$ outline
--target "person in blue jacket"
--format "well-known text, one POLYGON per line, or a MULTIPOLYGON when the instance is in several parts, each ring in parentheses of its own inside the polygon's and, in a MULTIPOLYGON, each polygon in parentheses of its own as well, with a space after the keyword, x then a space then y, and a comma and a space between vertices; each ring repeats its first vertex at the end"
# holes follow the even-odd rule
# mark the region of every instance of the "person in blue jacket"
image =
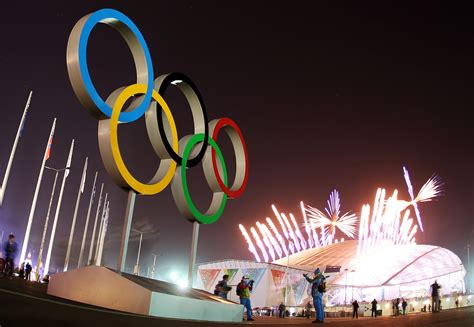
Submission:
POLYGON ((312 284, 311 293, 313 300, 314 307, 316 311, 316 320, 313 321, 313 323, 324 323, 324 309, 322 299, 324 290, 320 289, 322 288, 325 278, 318 267, 314 272, 314 276, 309 278, 308 274, 303 274, 306 280, 311 284, 312 284))
POLYGON ((6 241, 4 245, 5 265, 5 272, 10 278, 13 274, 14 266, 14 262, 16 257, 17 251, 17 244, 15 241, 15 236, 12 234, 10 234, 7 241, 6 241))

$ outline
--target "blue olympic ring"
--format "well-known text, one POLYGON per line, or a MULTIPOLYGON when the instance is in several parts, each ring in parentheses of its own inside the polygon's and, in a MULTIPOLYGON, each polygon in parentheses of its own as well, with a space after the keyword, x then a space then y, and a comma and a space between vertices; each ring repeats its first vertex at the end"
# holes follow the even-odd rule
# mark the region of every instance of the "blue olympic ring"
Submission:
POLYGON ((139 106, 134 110, 120 113, 119 120, 122 122, 132 122, 143 116, 151 101, 154 81, 153 67, 150 52, 143 36, 137 26, 126 16, 118 11, 111 9, 103 9, 93 13, 87 18, 80 36, 79 45, 79 66, 81 75, 85 86, 93 102, 102 113, 108 117, 112 116, 112 109, 101 97, 95 88, 90 76, 87 63, 87 44, 92 30, 97 23, 104 23, 108 24, 107 20, 117 20, 124 24, 136 37, 141 46, 146 61, 147 69, 147 90, 145 95, 139 106))

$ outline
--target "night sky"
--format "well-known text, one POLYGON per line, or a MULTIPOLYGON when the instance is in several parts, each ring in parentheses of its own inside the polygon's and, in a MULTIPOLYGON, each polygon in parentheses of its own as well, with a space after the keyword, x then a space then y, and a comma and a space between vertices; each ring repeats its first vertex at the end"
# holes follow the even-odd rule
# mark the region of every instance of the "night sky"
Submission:
MULTIPOLYGON (((2 104, 0 126, 0 175, 1 179, 29 90, 34 92, 24 132, 19 144, 3 206, 0 210, 0 231, 13 232, 21 245, 44 150, 53 118, 58 120, 49 166, 64 168, 71 139, 77 140, 72 169, 66 185, 50 270, 62 269, 75 202, 85 156, 89 156, 89 172, 79 213, 70 266, 76 267, 94 172, 99 170, 99 180, 109 194, 111 211, 109 230, 106 238, 104 264, 115 268, 127 194, 115 185, 102 166, 97 139, 97 121, 82 108, 71 88, 66 68, 66 45, 70 31, 79 18, 101 8, 114 8, 128 15, 140 29, 149 46, 156 75, 177 71, 187 74, 199 88, 206 103, 209 120, 228 116, 238 123, 245 136, 249 153, 250 169, 247 190, 241 198, 229 202, 219 222, 201 228, 197 262, 232 258, 252 259, 238 229, 239 222, 248 226, 273 215, 270 207, 273 203, 282 211, 299 215, 299 200, 323 210, 330 192, 336 188, 342 195, 342 210, 359 213, 363 203, 372 204, 377 187, 398 188, 401 198, 409 200, 401 166, 408 166, 416 192, 434 172, 444 180, 444 195, 435 202, 420 204, 425 228, 424 242, 453 250, 463 261, 467 261, 465 245, 474 238, 473 207, 474 196, 472 110, 474 103, 474 27, 469 9, 460 7, 434 7, 434 2, 380 4, 366 3, 356 8, 337 2, 179 1, 102 1, 22 2, 8 1, 2 5, 0 27, 2 38, 0 61, 2 104)), ((152 253, 158 253, 157 268, 162 278, 172 270, 186 271, 193 226, 178 213, 169 188, 157 195, 137 198, 133 227, 145 231, 142 256, 142 274, 152 262, 152 253)), ((88 46, 88 60, 93 81, 103 98, 119 87, 135 83, 134 63, 127 46, 116 31, 103 25, 95 27, 88 46)), ((120 146, 131 170, 143 180, 152 176, 158 162, 146 135, 144 119, 119 127, 120 146)), ((46 170, 30 237, 32 251, 38 249, 54 175, 46 170)), ((176 89, 170 89, 165 96, 177 121, 180 137, 192 133, 192 117, 184 99, 176 89)), ((199 165, 189 172, 191 193, 201 209, 206 207, 211 195, 199 165)), ((126 267, 132 269, 138 246, 137 234, 132 235, 126 267)), ((233 152, 226 137, 220 137, 226 159, 233 172, 233 152)))

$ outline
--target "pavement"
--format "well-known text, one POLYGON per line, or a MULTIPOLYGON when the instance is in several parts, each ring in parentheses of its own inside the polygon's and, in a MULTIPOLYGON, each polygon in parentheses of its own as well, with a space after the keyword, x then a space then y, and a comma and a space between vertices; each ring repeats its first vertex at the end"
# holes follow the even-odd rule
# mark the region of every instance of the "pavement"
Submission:
MULTIPOLYGON (((255 317, 255 322, 231 323, 212 323, 158 318, 126 313, 97 307, 55 297, 46 294, 46 285, 22 280, 2 277, 0 281, 0 327, 6 327, 30 324, 34 326, 85 326, 89 327, 98 326, 104 327, 109 326, 119 327, 123 326, 172 327, 188 327, 203 326, 222 327, 248 325, 284 326, 301 325, 321 325, 319 324, 311 324, 311 319, 297 318, 255 317)), ((439 313, 418 313, 405 316, 369 318, 362 317, 358 319, 344 318, 327 318, 324 325, 352 327, 350 326, 415 327, 433 326, 440 327, 474 327, 474 306, 455 309, 446 310, 439 313)))

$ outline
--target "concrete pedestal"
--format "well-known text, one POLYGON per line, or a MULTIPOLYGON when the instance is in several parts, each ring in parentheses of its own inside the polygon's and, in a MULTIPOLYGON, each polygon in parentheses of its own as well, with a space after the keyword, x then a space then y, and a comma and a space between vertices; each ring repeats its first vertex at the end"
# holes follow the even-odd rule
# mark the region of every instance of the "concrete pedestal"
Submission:
POLYGON ((242 322, 243 308, 240 304, 224 300, 214 295, 204 291, 195 289, 180 289, 177 285, 133 275, 121 273, 105 267, 89 266, 51 276, 47 292, 51 295, 83 303, 126 312, 159 317, 193 320, 228 322, 242 322))

